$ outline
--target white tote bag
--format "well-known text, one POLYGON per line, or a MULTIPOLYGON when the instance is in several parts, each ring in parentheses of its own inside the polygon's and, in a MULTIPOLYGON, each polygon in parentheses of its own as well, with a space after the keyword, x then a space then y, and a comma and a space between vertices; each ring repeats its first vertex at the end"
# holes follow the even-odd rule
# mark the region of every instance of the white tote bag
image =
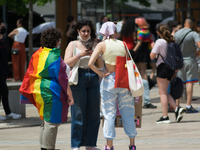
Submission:
MULTIPOLYGON (((77 85, 78 83, 78 70, 80 62, 80 61, 79 59, 73 67, 71 71, 70 70, 69 83, 71 85, 77 85)), ((76 46, 74 41, 73 44, 73 55, 74 57, 77 53, 76 50, 76 46)))
POLYGON ((133 59, 125 43, 126 42, 124 42, 126 53, 126 61, 128 74, 129 85, 130 91, 132 95, 132 97, 135 97, 142 96, 144 92, 144 89, 143 80, 133 59), (129 53, 129 55, 131 59, 132 60, 128 60, 127 57, 128 57, 127 54, 128 55, 129 53), (127 53, 128 51, 128 54, 127 53))

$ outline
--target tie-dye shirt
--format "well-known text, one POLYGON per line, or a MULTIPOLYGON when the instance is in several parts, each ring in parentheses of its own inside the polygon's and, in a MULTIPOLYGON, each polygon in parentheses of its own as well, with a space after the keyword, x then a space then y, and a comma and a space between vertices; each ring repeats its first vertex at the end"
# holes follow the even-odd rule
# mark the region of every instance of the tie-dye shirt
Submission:
POLYGON ((152 49, 151 44, 153 42, 152 38, 148 29, 141 29, 139 28, 137 32, 137 40, 140 41, 145 42, 149 42, 148 47, 149 51, 150 50, 152 49))

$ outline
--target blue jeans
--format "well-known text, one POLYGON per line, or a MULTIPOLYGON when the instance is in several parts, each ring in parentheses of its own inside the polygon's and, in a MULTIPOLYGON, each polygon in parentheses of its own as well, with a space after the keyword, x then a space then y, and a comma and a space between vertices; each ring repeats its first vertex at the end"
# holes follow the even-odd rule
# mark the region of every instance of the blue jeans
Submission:
POLYGON ((74 100, 74 105, 71 106, 71 146, 72 148, 84 146, 96 146, 100 121, 100 90, 99 79, 98 75, 89 69, 79 69, 78 80, 78 84, 76 85, 71 85, 71 88, 74 100))
POLYGON ((138 134, 137 133, 134 120, 135 111, 134 106, 134 99, 131 95, 130 91, 128 89, 122 88, 114 88, 115 82, 115 72, 113 72, 113 73, 106 77, 102 79, 100 91, 101 93, 101 100, 102 112, 104 116, 104 124, 103 129, 104 137, 108 140, 112 140, 115 138, 116 134, 114 124, 117 109, 116 104, 116 99, 119 109, 121 115, 125 133, 130 137, 128 138, 134 138, 138 134))
POLYGON ((143 79, 144 90, 143 97, 143 105, 145 105, 150 104, 150 100, 149 91, 149 86, 148 81, 143 79))

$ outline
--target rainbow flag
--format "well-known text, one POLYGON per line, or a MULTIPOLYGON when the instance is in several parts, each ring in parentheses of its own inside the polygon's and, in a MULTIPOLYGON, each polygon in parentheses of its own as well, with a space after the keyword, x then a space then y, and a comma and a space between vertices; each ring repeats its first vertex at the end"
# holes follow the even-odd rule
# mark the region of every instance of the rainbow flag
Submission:
POLYGON ((33 54, 31 59, 29 65, 21 86, 19 90, 22 95, 21 98, 21 103, 32 103, 38 110, 41 119, 53 123, 61 123, 67 121, 68 107, 69 107, 68 102, 67 88, 68 86, 68 78, 66 72, 66 65, 62 59, 60 55, 60 49, 55 48, 51 49, 44 47, 45 48, 40 47, 40 49, 33 54))

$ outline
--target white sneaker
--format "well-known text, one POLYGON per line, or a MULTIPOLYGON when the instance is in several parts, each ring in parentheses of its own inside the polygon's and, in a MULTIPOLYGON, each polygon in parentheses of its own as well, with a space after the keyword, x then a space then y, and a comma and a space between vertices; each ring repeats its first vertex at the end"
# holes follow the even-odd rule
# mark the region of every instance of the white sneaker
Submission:
POLYGON ((71 150, 81 150, 78 148, 74 148, 71 150))
POLYGON ((19 114, 11 113, 5 116, 7 117, 5 118, 10 119, 17 119, 21 118, 21 115, 19 114))
POLYGON ((0 121, 2 121, 6 120, 6 117, 4 117, 0 115, 0 121))

